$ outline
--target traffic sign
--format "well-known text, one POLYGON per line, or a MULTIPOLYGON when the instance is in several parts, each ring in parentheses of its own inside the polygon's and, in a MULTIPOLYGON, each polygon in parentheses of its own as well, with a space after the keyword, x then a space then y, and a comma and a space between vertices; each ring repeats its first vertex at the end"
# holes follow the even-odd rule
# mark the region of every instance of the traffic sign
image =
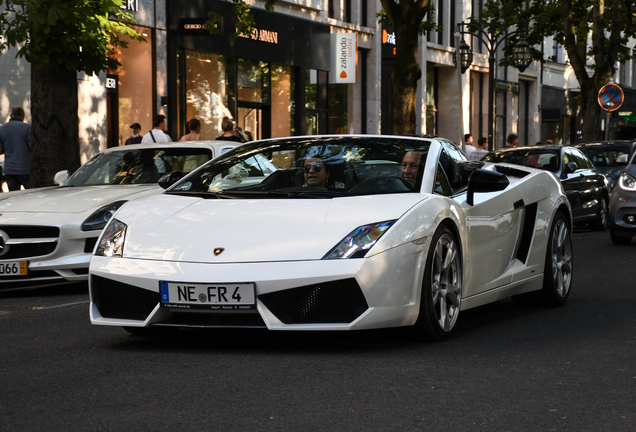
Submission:
POLYGON ((624 100, 624 94, 621 88, 615 84, 611 83, 603 86, 600 90, 598 96, 598 101, 600 106, 604 109, 609 112, 613 111, 619 108, 622 104, 624 100))

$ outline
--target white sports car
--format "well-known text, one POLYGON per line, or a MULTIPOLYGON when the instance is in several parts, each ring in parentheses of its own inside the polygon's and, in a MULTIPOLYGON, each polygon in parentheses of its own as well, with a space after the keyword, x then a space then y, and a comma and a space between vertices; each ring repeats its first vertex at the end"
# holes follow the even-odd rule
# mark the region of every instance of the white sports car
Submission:
POLYGON ((511 165, 469 162, 452 142, 439 138, 412 138, 392 136, 316 136, 267 140, 251 143, 224 155, 178 181, 164 193, 127 203, 115 214, 101 236, 90 265, 90 320, 95 325, 121 326, 132 333, 149 333, 177 327, 265 327, 272 330, 347 330, 413 326, 419 336, 440 340, 449 336, 455 327, 460 311, 512 296, 518 301, 562 305, 569 296, 572 272, 571 210, 559 180, 550 172, 511 165), (277 169, 265 177, 260 161, 268 160, 277 169), (246 183, 222 182, 225 177, 238 174, 246 183), (247 181, 250 177, 264 178, 257 182, 247 181))
POLYGON ((156 183, 163 174, 178 170, 188 173, 203 163, 238 145, 228 141, 206 141, 193 143, 171 143, 130 145, 108 149, 93 157, 69 177, 68 171, 58 172, 55 180, 60 186, 32 189, 0 194, 0 289, 29 285, 36 286, 87 280, 89 261, 99 234, 115 211, 127 200, 161 192, 162 188, 156 183))

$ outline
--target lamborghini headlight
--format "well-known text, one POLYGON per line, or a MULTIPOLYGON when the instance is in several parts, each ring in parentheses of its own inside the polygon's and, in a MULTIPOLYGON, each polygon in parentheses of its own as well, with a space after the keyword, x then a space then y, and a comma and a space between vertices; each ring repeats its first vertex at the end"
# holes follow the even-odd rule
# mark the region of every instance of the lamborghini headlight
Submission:
POLYGON ((619 183, 621 188, 627 190, 635 191, 636 189, 636 178, 628 173, 625 172, 620 175, 619 183))
POLYGON ((124 247, 127 225, 120 221, 113 218, 107 228, 105 229, 95 253, 96 256, 118 257, 122 257, 124 247))
POLYGON ((369 250, 379 239, 396 221, 392 220, 363 226, 357 228, 348 235, 337 245, 322 258, 324 259, 357 258, 363 258, 369 250))
POLYGON ((82 231, 100 230, 104 228, 110 219, 114 214, 126 201, 122 200, 105 205, 100 208, 93 213, 90 217, 86 219, 82 225, 82 231))

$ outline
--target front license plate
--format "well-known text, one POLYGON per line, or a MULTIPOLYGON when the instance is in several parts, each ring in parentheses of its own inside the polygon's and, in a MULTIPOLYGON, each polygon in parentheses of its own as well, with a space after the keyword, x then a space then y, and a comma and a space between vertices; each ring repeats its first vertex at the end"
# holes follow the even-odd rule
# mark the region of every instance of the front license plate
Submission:
POLYGON ((0 276, 17 276, 15 275, 21 276, 28 275, 28 261, 10 261, 6 262, 0 262, 0 276))
POLYGON ((161 305, 163 307, 178 309, 234 310, 255 309, 255 288, 253 283, 217 284, 179 283, 167 282, 160 282, 161 305))

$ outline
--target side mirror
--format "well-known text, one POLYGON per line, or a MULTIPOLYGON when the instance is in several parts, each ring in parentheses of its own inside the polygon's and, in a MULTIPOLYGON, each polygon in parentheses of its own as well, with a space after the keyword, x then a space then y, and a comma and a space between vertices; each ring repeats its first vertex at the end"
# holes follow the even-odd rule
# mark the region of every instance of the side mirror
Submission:
POLYGON ((166 189, 174 184, 179 180, 184 177, 184 173, 181 170, 177 170, 164 175, 158 180, 158 184, 164 189, 166 189))
POLYGON ((509 180, 505 175, 495 171, 480 169, 473 171, 468 180, 467 203, 472 206, 474 202, 474 194, 478 192, 484 193, 485 192, 492 192, 504 190, 509 184, 509 180))
POLYGON ((574 173, 578 168, 578 165, 574 162, 568 162, 565 167, 564 172, 566 174, 574 173))
POLYGON ((64 185, 70 176, 70 174, 68 170, 64 170, 56 173, 53 180, 55 185, 60 185, 60 186, 64 185))
POLYGON ((624 153, 619 153, 616 159, 616 163, 619 164, 627 164, 628 162, 628 155, 624 153))

